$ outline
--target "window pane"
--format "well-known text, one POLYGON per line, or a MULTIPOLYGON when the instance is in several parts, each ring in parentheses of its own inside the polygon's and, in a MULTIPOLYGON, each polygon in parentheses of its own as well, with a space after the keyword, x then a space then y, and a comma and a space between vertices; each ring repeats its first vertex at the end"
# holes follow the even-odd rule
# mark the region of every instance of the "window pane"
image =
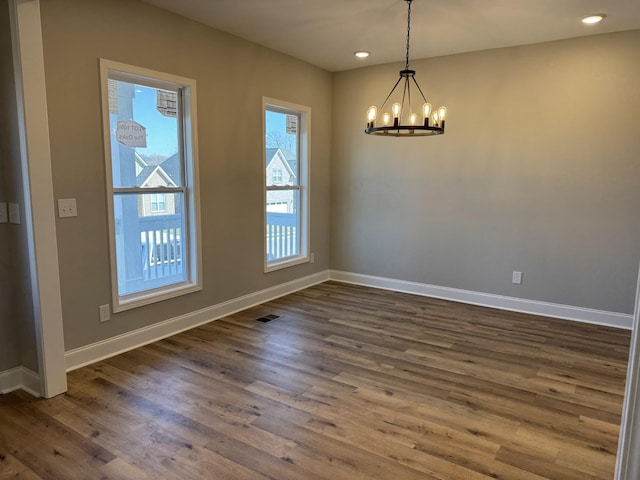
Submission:
POLYGON ((279 190, 277 191, 267 191, 266 196, 266 228, 267 236, 266 241, 267 261, 271 261, 289 257, 295 256, 300 254, 300 233, 299 200, 300 196, 298 190, 279 190))
POLYGON ((118 288, 121 296, 185 281, 186 273, 182 234, 185 230, 183 218, 183 193, 146 194, 114 194, 114 203, 118 288), (154 204, 158 205, 162 199, 164 212, 154 211, 154 204))
POLYGON ((265 114, 266 146, 266 185, 299 185, 299 178, 297 157, 299 136, 298 128, 300 115, 266 110, 265 114))
POLYGON ((111 139, 113 188, 176 186, 183 186, 182 167, 179 152, 179 132, 177 92, 128 82, 120 80, 109 79, 109 116, 111 139))
POLYGON ((157 194, 151 194, 151 202, 150 209, 152 213, 165 213, 167 204, 165 194, 161 193, 157 194))

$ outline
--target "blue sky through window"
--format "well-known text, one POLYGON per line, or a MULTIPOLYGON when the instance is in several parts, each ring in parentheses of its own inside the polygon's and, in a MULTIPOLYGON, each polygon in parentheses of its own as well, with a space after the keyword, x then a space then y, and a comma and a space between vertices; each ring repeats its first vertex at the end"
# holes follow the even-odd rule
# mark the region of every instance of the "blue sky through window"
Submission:
POLYGON ((295 153, 296 135, 286 133, 286 120, 288 115, 284 113, 266 110, 266 144, 267 148, 280 147, 295 153))
POLYGON ((173 117, 168 117, 161 114, 156 107, 156 90, 158 89, 139 85, 135 85, 135 96, 133 102, 134 120, 146 128, 147 138, 147 148, 135 148, 138 153, 144 155, 160 155, 166 157, 170 157, 178 151, 178 132, 177 119, 173 117))

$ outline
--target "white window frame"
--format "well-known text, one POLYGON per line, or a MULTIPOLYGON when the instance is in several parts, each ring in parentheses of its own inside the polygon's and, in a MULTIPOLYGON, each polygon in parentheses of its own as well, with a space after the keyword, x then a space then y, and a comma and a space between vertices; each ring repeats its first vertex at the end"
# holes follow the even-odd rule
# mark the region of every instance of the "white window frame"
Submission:
POLYGON ((262 137, 263 147, 262 164, 263 178, 263 217, 264 221, 263 244, 264 272, 266 273, 301 264, 310 262, 309 254, 310 248, 310 172, 311 160, 310 156, 311 134, 311 108, 306 106, 267 97, 262 97, 262 116, 263 128, 262 137), (290 189, 290 186, 268 187, 266 166, 264 162, 266 155, 266 110, 299 115, 297 157, 297 162, 299 171, 298 188, 300 198, 299 215, 299 241, 300 253, 297 255, 271 261, 267 260, 267 194, 268 190, 290 189))
MULTIPOLYGON (((196 80, 116 62, 100 58, 100 71, 106 180, 112 298, 114 312, 119 312, 202 290, 202 264, 201 257, 199 191, 197 137, 196 80), (115 189, 113 185, 111 141, 109 114, 108 81, 110 75, 126 81, 146 81, 159 88, 164 84, 169 89, 178 87, 182 93, 181 152, 184 158, 184 187, 180 187, 184 192, 184 208, 183 212, 187 242, 182 246, 185 257, 186 281, 125 295, 119 295, 118 284, 116 254, 115 215, 113 202, 115 189)), ((140 189, 140 193, 155 193, 153 189, 134 187, 126 190, 140 189)))

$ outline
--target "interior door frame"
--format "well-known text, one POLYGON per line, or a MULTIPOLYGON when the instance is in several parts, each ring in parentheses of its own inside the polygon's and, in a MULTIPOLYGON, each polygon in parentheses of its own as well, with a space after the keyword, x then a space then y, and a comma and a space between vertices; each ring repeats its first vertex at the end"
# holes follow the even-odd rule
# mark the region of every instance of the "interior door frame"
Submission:
POLYGON ((41 396, 49 398, 67 391, 64 338, 53 188, 49 130, 40 7, 39 0, 9 0, 9 9, 16 94, 19 139, 20 161, 24 194, 24 221, 27 237, 35 338, 38 357, 41 396))
POLYGON ((635 480, 640 478, 640 438, 640 267, 639 269, 632 332, 629 354, 625 395, 616 464, 615 480, 635 480))

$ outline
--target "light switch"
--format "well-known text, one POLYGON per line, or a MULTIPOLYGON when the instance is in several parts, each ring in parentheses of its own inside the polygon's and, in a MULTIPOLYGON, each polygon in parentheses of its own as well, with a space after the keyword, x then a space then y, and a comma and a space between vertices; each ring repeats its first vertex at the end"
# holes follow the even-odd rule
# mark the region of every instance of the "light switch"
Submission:
POLYGON ((21 220, 20 221, 20 216, 19 205, 16 203, 9 203, 9 222, 13 224, 20 224, 21 220))
POLYGON ((77 211, 76 198, 70 199, 58 199, 58 204, 59 216, 60 218, 73 217, 77 217, 77 211))
POLYGON ((0 202, 0 223, 6 223, 8 222, 8 218, 7 203, 5 202, 0 202))

